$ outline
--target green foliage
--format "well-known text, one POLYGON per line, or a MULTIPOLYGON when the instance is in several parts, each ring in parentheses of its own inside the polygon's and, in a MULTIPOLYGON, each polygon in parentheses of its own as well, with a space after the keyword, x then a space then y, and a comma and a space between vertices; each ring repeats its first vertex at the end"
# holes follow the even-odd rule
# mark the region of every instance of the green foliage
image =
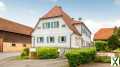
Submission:
POLYGON ((120 52, 120 48, 118 48, 113 51, 115 52, 120 52))
POLYGON ((110 49, 111 47, 111 50, 118 49, 116 48, 120 47, 120 26, 118 29, 117 26, 114 30, 114 32, 112 36, 108 39, 108 45, 110 49))
POLYGON ((93 61, 97 62, 108 63, 112 62, 111 61, 111 57, 107 56, 96 56, 95 60, 93 61))
POLYGON ((97 51, 110 51, 110 48, 109 50, 108 45, 106 41, 95 41, 95 46, 97 51))
POLYGON ((59 56, 58 49, 56 48, 49 48, 45 47, 47 48, 37 48, 37 54, 38 58, 43 59, 53 59, 58 57, 59 56))
POLYGON ((82 48, 78 49, 71 49, 67 51, 66 51, 65 55, 67 58, 70 65, 70 67, 77 67, 77 65, 82 64, 88 63, 88 62, 92 61, 95 57, 96 53, 96 49, 94 48, 82 48))
POLYGON ((22 59, 27 59, 29 55, 29 48, 25 48, 25 50, 24 48, 20 56, 22 59))
POLYGON ((108 45, 110 49, 111 47, 111 50, 113 50, 119 47, 120 47, 120 43, 119 39, 117 35, 112 35, 110 39, 108 39, 108 45))

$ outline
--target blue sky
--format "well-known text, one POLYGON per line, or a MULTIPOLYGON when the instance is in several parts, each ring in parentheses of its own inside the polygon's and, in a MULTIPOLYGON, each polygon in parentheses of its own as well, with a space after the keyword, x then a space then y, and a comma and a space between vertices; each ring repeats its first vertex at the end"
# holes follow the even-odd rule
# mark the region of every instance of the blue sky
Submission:
POLYGON ((90 30, 94 33, 95 32, 102 27, 113 27, 117 25, 118 26, 120 26, 120 0, 0 0, 0 17, 3 17, 17 22, 23 24, 33 27, 34 27, 37 22, 39 18, 40 17, 50 10, 55 4, 56 6, 56 4, 61 6, 67 14, 68 14, 72 17, 76 18, 77 20, 80 16, 81 17, 90 30))

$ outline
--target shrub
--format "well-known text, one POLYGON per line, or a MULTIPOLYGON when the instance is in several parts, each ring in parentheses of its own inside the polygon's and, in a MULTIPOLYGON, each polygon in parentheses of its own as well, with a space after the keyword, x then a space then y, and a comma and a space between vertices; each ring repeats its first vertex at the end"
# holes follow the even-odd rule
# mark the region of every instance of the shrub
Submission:
POLYGON ((96 56, 95 60, 93 61, 97 62, 108 63, 112 62, 111 61, 111 57, 107 56, 96 56))
POLYGON ((70 67, 77 67, 77 65, 87 63, 91 61, 95 58, 96 53, 96 49, 94 48, 82 48, 78 49, 71 49, 67 51, 66 51, 65 55, 67 58, 70 65, 70 67))
POLYGON ((37 54, 38 58, 43 59, 53 59, 58 57, 59 56, 58 49, 56 48, 49 48, 45 47, 47 48, 37 48, 37 54))
POLYGON ((109 49, 106 41, 95 41, 95 46, 97 51, 110 51, 110 49, 109 49))
POLYGON ((20 56, 22 59, 27 59, 29 55, 29 48, 25 48, 25 50, 24 48, 20 56))

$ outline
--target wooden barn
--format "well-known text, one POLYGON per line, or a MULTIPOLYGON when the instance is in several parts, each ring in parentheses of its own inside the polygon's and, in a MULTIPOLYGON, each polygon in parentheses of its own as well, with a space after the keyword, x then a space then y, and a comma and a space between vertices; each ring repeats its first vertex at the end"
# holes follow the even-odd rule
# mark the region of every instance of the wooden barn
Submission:
POLYGON ((16 52, 20 51, 25 48, 28 47, 28 48, 31 47, 31 36, 32 28, 21 24, 19 24, 15 22, 1 18, 0 19, 0 52, 16 52))

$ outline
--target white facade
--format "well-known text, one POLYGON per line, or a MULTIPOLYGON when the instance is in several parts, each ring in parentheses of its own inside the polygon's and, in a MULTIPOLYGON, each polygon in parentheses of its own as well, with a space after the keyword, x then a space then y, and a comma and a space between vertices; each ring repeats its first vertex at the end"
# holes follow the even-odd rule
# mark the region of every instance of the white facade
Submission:
POLYGON ((75 26, 81 35, 81 36, 74 33, 73 32, 68 26, 62 18, 63 17, 57 17, 53 18, 43 19, 39 21, 34 30, 32 33, 32 46, 35 47, 52 47, 67 48, 76 48, 89 47, 91 42, 91 33, 87 27, 83 24, 80 24, 75 26), (54 28, 53 26, 55 25, 53 23, 52 29, 51 26, 53 22, 58 22, 58 27, 54 28), (49 27, 48 25, 49 28, 44 28, 44 23, 50 23, 49 27))

